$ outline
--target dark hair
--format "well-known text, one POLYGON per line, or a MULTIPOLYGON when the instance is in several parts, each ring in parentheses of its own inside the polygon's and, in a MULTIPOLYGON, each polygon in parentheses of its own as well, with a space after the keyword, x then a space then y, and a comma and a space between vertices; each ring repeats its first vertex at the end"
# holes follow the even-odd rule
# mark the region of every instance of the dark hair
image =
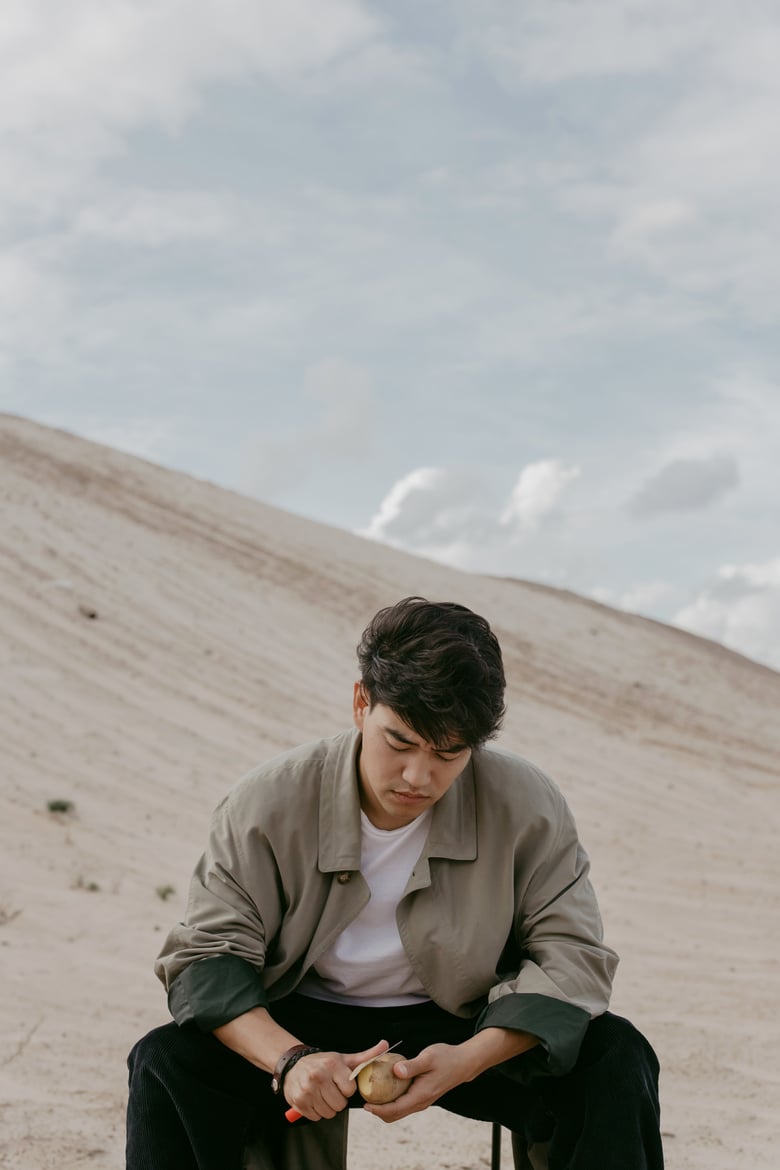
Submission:
POLYGON ((371 705, 380 704, 387 706, 429 744, 442 747, 454 739, 475 748, 497 733, 505 712, 504 699, 505 679, 500 646, 487 621, 462 605, 451 602, 434 603, 419 597, 410 597, 379 611, 368 625, 357 648, 362 684, 371 705))

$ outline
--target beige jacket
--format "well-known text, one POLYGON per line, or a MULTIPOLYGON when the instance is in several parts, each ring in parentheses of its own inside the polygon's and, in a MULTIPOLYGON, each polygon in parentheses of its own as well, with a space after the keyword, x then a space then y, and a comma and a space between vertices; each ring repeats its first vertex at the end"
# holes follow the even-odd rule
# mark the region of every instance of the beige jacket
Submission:
MULTIPOLYGON (((492 747, 475 751, 468 766, 434 808, 429 835, 397 910, 398 929, 408 958, 431 998, 450 1013, 475 1019, 475 1030, 488 1026, 512 1027, 539 1035, 543 1046, 526 1055, 524 1066, 545 1075, 562 1073, 573 1065, 589 1018, 606 1010, 618 956, 603 944, 599 911, 588 876, 589 865, 567 805, 556 785, 527 760, 492 747)), ((246 775, 216 809, 207 848, 194 872, 185 918, 170 933, 154 968, 168 990, 171 1012, 180 1024, 191 1019, 208 1031, 257 1005, 266 1005, 290 993, 371 897, 360 871, 360 824, 356 764, 361 735, 355 729, 281 755, 246 775)))

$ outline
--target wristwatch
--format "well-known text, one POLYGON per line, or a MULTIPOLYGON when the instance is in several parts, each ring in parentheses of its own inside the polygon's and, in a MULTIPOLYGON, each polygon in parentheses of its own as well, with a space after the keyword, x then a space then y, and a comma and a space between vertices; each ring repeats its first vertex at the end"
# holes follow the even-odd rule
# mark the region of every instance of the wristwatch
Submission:
POLYGON ((285 1077, 298 1060, 309 1054, 320 1052, 319 1048, 302 1044, 298 1044, 285 1051, 279 1058, 272 1074, 271 1087, 273 1094, 281 1095, 285 1077))

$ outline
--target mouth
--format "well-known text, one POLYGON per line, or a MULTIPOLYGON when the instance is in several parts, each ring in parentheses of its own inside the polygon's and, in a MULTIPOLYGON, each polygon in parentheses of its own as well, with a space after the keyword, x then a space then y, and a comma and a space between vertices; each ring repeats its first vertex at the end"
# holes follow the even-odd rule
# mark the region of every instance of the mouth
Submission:
POLYGON ((427 802, 428 798, 427 796, 419 793, 399 791, 400 790, 393 790, 393 794, 394 798, 404 803, 414 804, 427 802))

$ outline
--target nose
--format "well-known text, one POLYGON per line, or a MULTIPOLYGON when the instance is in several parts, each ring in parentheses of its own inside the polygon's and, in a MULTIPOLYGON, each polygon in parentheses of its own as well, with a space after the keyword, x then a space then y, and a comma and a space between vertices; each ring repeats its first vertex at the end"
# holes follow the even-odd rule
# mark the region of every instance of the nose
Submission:
POLYGON ((410 789, 423 790, 428 786, 431 772, 430 764, 423 753, 409 752, 404 762, 404 768, 402 774, 403 781, 410 789))

